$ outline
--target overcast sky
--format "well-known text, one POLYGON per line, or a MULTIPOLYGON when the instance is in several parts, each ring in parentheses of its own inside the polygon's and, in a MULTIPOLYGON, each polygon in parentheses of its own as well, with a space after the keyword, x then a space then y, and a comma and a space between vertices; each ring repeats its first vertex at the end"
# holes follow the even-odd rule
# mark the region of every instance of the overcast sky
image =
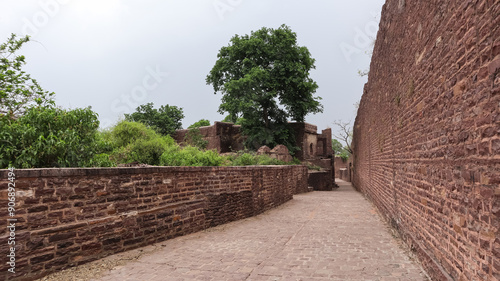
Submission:
POLYGON ((212 123, 224 118, 217 112, 221 95, 214 95, 212 87, 205 82, 205 78, 215 63, 217 54, 221 47, 227 46, 232 36, 248 34, 263 27, 277 28, 284 23, 297 33, 299 45, 307 47, 316 61, 316 68, 310 75, 319 85, 316 95, 323 98, 324 113, 307 116, 306 121, 318 125, 319 130, 332 126, 331 122, 338 119, 355 121, 355 104, 360 99, 366 78, 358 76, 358 70, 364 70, 369 67, 371 43, 377 32, 383 0, 353 0, 349 1, 325 0, 300 1, 296 0, 144 0, 140 1, 122 0, 0 0, 0 42, 4 43, 11 33, 32 35, 32 41, 19 52, 27 57, 26 71, 41 84, 44 89, 56 93, 56 104, 64 108, 73 108, 91 106, 99 115, 102 128, 111 125, 140 105, 152 101, 156 107, 166 104, 182 107, 185 115, 182 126, 186 127, 202 118, 209 119, 212 123))

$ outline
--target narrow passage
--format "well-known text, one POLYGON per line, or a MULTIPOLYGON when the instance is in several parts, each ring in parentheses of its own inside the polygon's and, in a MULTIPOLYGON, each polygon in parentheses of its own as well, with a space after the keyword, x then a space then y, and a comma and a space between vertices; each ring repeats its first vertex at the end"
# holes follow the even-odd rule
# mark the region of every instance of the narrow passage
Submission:
POLYGON ((115 280, 119 281, 136 280, 311 280, 427 280, 426 276, 419 265, 410 258, 400 246, 400 241, 394 238, 375 210, 373 205, 359 193, 355 191, 349 183, 337 180, 341 188, 331 192, 315 192, 294 196, 293 200, 277 208, 255 217, 235 222, 190 235, 166 241, 155 245, 109 257, 44 279, 57 280, 58 275, 63 280, 70 280, 71 275, 89 280, 115 280), (115 262, 119 265, 111 270, 99 270, 99 266, 115 262))

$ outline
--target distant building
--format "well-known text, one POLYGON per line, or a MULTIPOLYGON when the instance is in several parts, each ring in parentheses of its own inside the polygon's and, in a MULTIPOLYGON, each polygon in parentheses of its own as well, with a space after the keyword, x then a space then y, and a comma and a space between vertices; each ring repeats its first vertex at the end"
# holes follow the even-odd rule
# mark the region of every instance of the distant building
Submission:
MULTIPOLYGON (((313 165, 321 167, 322 171, 310 171, 309 176, 309 184, 316 190, 331 190, 334 185, 335 175, 332 144, 332 132, 330 128, 322 130, 321 134, 317 134, 317 126, 306 123, 290 123, 295 133, 296 145, 301 149, 292 156, 304 162, 307 162, 313 165)), ((244 145, 245 137, 241 135, 241 126, 223 122, 215 122, 214 125, 199 128, 202 138, 208 142, 207 149, 214 149, 221 153, 236 152, 244 149, 244 145)), ((189 129, 175 131, 174 139, 180 144, 184 142, 189 129)))

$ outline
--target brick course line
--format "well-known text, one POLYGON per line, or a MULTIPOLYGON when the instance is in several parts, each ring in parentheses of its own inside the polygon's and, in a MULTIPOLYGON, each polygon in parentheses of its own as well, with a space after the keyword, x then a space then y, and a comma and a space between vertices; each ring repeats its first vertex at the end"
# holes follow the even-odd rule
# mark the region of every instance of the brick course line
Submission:
MULTIPOLYGON (((294 196, 293 200, 281 206, 257 216, 223 225, 200 232, 166 241, 146 248, 142 256, 106 272, 102 275, 91 273, 86 275, 97 281, 107 280, 277 280, 427 280, 426 274, 418 263, 412 260, 401 246, 401 241, 392 236, 388 228, 370 202, 352 188, 349 183, 340 182, 340 188, 332 192, 313 192, 294 196)), ((93 263, 103 263, 112 256, 93 263)), ((45 280, 52 280, 49 275, 45 280)))

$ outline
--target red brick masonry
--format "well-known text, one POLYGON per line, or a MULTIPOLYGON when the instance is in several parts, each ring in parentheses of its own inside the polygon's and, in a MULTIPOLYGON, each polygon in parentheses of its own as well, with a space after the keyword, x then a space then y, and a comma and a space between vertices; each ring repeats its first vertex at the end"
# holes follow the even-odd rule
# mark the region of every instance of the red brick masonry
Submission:
MULTIPOLYGON (((82 169, 32 169, 15 171, 16 179, 16 275, 9 273, 6 256, 9 252, 7 241, 9 233, 4 226, 1 231, 0 244, 1 265, 0 274, 2 280, 16 276, 31 279, 65 268, 95 260, 119 252, 202 230, 207 228, 258 214, 292 199, 293 194, 307 192, 307 168, 303 166, 261 166, 257 167, 161 167, 82 169)), ((7 223, 7 185, 8 171, 4 170, 0 172, 0 210, 2 223, 7 223)))
POLYGON ((368 81, 360 105, 354 128, 354 165, 353 184, 370 198, 419 255, 429 274, 436 280, 500 280, 500 58, 500 0, 454 1, 416 1, 388 0, 384 7, 372 59, 368 81))

